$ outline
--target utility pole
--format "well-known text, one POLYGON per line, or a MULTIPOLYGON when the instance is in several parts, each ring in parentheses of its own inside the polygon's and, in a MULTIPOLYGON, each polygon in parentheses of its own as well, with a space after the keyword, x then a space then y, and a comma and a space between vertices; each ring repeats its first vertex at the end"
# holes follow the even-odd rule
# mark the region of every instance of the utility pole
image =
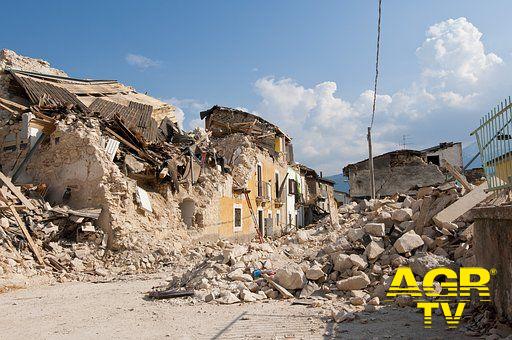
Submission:
POLYGON ((371 198, 374 199, 376 198, 375 184, 374 167, 372 151, 371 131, 371 127, 368 127, 368 131, 367 136, 369 152, 369 157, 368 161, 369 167, 370 184, 371 194, 371 198))
POLYGON ((378 13, 377 36, 376 56, 375 71, 375 76, 373 96, 373 103, 372 110, 371 123, 368 129, 367 135, 369 154, 368 162, 369 176, 370 185, 371 193, 371 198, 375 200, 376 196, 374 168, 372 149, 371 130, 373 126, 376 108, 377 90, 377 86, 379 70, 379 56, 380 44, 381 22, 381 4, 382 0, 378 0, 378 13))

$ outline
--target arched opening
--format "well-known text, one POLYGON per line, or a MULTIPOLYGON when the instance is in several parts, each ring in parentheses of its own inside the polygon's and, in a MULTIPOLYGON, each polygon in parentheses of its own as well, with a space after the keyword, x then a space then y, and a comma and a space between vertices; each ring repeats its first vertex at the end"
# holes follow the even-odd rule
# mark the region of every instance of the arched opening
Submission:
POLYGON ((179 205, 179 207, 181 211, 181 215, 182 219, 188 227, 192 227, 194 223, 195 205, 194 201, 190 199, 184 199, 179 205))

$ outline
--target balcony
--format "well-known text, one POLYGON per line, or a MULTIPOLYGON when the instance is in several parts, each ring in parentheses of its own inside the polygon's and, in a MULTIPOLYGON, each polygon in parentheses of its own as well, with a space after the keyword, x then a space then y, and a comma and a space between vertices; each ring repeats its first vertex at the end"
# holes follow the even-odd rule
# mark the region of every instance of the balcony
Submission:
POLYGON ((266 203, 271 201, 272 187, 271 182, 262 181, 258 183, 256 201, 258 205, 265 205, 266 203))

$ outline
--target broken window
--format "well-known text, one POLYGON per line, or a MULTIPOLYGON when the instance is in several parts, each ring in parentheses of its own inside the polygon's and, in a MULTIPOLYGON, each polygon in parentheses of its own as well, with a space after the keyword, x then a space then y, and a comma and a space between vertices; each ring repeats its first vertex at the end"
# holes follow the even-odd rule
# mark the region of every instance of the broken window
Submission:
POLYGON ((235 205, 234 208, 234 229, 237 230, 241 230, 242 228, 242 209, 241 205, 235 205))
POLYGON ((436 165, 439 166, 440 164, 440 159, 439 155, 429 155, 431 156, 427 156, 427 163, 431 163, 436 165))

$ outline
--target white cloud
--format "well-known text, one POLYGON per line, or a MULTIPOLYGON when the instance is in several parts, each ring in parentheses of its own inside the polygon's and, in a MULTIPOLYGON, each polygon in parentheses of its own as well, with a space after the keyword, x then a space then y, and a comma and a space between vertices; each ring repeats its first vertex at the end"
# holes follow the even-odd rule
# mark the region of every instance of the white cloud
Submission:
POLYGON ((168 103, 176 107, 176 114, 178 121, 180 127, 186 130, 191 130, 197 127, 203 127, 204 123, 199 117, 199 113, 211 107, 205 102, 201 102, 194 99, 179 99, 174 97, 169 99, 163 99, 163 101, 168 103))
MULTIPOLYGON (((446 136, 440 134, 450 126, 442 125, 435 127, 436 122, 451 122, 458 130, 472 123, 460 120, 460 113, 472 114, 479 118, 481 108, 485 110, 491 97, 491 84, 496 84, 503 70, 504 60, 492 53, 487 53, 481 40, 483 34, 465 18, 445 20, 430 27, 426 34, 426 39, 416 51, 422 70, 413 84, 391 94, 379 94, 377 98, 374 134, 374 153, 378 154, 397 148, 402 135, 410 133, 417 147, 434 145, 443 139, 452 140, 458 138, 456 133, 446 136)), ((322 82, 312 87, 306 87, 289 78, 264 77, 255 81, 255 90, 262 97, 256 111, 262 112, 266 119, 279 125, 293 137, 297 160, 330 173, 339 173, 347 163, 357 161, 367 157, 366 129, 369 124, 373 100, 373 90, 366 90, 353 102, 342 99, 336 83, 331 81, 322 82)), ((468 131, 461 130, 462 136, 468 131)))
POLYGON ((129 65, 134 66, 140 69, 145 69, 153 67, 159 67, 161 63, 158 61, 153 60, 145 56, 136 54, 135 54, 130 53, 125 56, 125 60, 129 65))
POLYGON ((430 27, 427 32, 427 38, 420 47, 415 51, 423 67, 422 75, 425 79, 432 80, 433 84, 440 88, 451 87, 466 89, 466 86, 476 84, 484 73, 489 72, 498 65, 502 64, 503 60, 493 53, 486 54, 484 46, 481 40, 482 34, 472 23, 468 22, 466 18, 462 17, 457 19, 450 19, 436 24, 430 27))

